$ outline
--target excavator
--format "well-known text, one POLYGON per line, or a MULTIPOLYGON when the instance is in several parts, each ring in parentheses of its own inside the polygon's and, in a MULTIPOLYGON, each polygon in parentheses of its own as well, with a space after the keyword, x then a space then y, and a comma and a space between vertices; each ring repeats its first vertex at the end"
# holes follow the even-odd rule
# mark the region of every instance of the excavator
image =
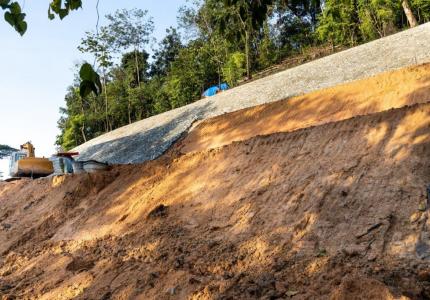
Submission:
POLYGON ((45 158, 41 158, 35 157, 35 149, 31 142, 28 142, 20 146, 20 151, 15 152, 11 154, 9 172, 10 170, 10 176, 15 178, 26 177, 36 178, 43 177, 50 175, 54 173, 54 169, 53 164, 49 159, 45 158))

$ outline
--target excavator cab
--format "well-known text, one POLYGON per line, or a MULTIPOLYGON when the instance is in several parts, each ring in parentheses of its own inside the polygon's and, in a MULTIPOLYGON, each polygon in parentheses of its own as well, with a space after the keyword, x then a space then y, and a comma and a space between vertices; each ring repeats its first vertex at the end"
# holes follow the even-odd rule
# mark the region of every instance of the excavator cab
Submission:
POLYGON ((36 178, 48 176, 54 172, 53 164, 49 159, 45 158, 39 158, 35 157, 35 149, 31 142, 28 142, 20 146, 20 151, 12 153, 10 159, 10 167, 9 172, 11 177, 27 177, 36 178))

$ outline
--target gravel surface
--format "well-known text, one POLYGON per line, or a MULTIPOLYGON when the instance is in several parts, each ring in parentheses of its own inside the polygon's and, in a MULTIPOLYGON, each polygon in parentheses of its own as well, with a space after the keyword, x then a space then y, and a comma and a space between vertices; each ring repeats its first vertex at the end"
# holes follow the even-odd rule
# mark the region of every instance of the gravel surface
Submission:
POLYGON ((78 158, 84 160, 93 159, 114 164, 138 163, 157 158, 169 148, 195 121, 254 106, 283 99, 354 80, 365 78, 382 72, 422 63, 430 62, 430 22, 418 27, 329 56, 246 84, 210 98, 201 100, 189 105, 128 125, 96 138, 74 149, 82 154, 78 158))

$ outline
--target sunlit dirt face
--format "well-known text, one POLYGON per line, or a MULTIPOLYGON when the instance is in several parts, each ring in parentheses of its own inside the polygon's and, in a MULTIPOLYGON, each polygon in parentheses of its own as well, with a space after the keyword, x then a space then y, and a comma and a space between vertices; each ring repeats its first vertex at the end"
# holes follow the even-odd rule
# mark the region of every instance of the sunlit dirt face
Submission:
POLYGON ((430 101, 430 64, 425 64, 420 66, 404 69, 375 76, 371 78, 345 84, 277 102, 243 110, 213 118, 199 124, 184 140, 180 145, 180 150, 184 153, 199 151, 228 144, 234 141, 242 141, 254 136, 282 132, 293 131, 299 129, 347 119, 359 115, 365 115, 414 104, 430 101))
MULTIPOLYGON (((249 110, 231 114, 233 123, 226 123, 228 116, 205 122, 162 158, 141 165, 115 166, 112 171, 0 184, 0 297, 23 299, 260 299, 265 298, 400 299, 430 297, 428 260, 430 256, 426 188, 430 181, 430 104, 423 103, 427 94, 418 91, 425 88, 420 83, 428 67, 421 66, 368 80, 365 86, 380 90, 356 103, 353 96, 338 109, 330 97, 311 109, 306 99, 321 99, 313 94, 297 98, 295 107, 285 101, 285 116, 280 104, 257 107, 254 115, 249 110), (218 121, 226 134, 238 134, 243 141, 231 143, 231 138, 222 139, 223 147, 213 149, 211 137, 219 138, 218 121), (410 92, 418 104, 407 107, 410 92), (396 103, 394 96, 385 97, 383 85, 390 95, 402 95, 396 103), (347 117, 357 112, 366 112, 364 116, 347 117), (378 111, 366 111, 365 102, 378 111), (403 108, 387 110, 388 104, 403 108), (405 86, 396 85, 402 79, 405 86)), ((359 82, 326 91, 331 95, 355 85, 359 82)))

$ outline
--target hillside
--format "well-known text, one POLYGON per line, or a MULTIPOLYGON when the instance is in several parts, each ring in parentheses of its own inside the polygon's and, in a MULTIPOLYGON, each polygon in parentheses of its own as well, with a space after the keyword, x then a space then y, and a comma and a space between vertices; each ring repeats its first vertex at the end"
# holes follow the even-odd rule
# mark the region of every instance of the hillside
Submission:
POLYGON ((355 116, 371 114, 418 103, 424 103, 430 100, 430 64, 424 64, 419 66, 415 66, 381 74, 368 78, 317 91, 305 95, 237 111, 229 114, 218 116, 197 124, 183 140, 175 146, 184 153, 216 148, 237 141, 242 141, 257 135, 266 135, 278 132, 287 132, 309 127, 348 119, 355 116))
POLYGON ((236 112, 202 122, 159 159, 138 165, 116 166, 108 172, 0 184, 0 295, 5 299, 328 299, 428 299, 430 295, 428 204, 426 189, 430 182, 430 111, 428 84, 430 73, 429 65, 421 65, 291 99, 236 112))
POLYGON ((426 24, 343 51, 254 81, 214 96, 123 127, 102 135, 81 145, 73 150, 81 153, 80 159, 84 160, 93 159, 116 164, 141 163, 159 157, 197 121, 203 120, 254 106, 278 101, 341 84, 406 67, 430 62, 430 22, 426 24))

